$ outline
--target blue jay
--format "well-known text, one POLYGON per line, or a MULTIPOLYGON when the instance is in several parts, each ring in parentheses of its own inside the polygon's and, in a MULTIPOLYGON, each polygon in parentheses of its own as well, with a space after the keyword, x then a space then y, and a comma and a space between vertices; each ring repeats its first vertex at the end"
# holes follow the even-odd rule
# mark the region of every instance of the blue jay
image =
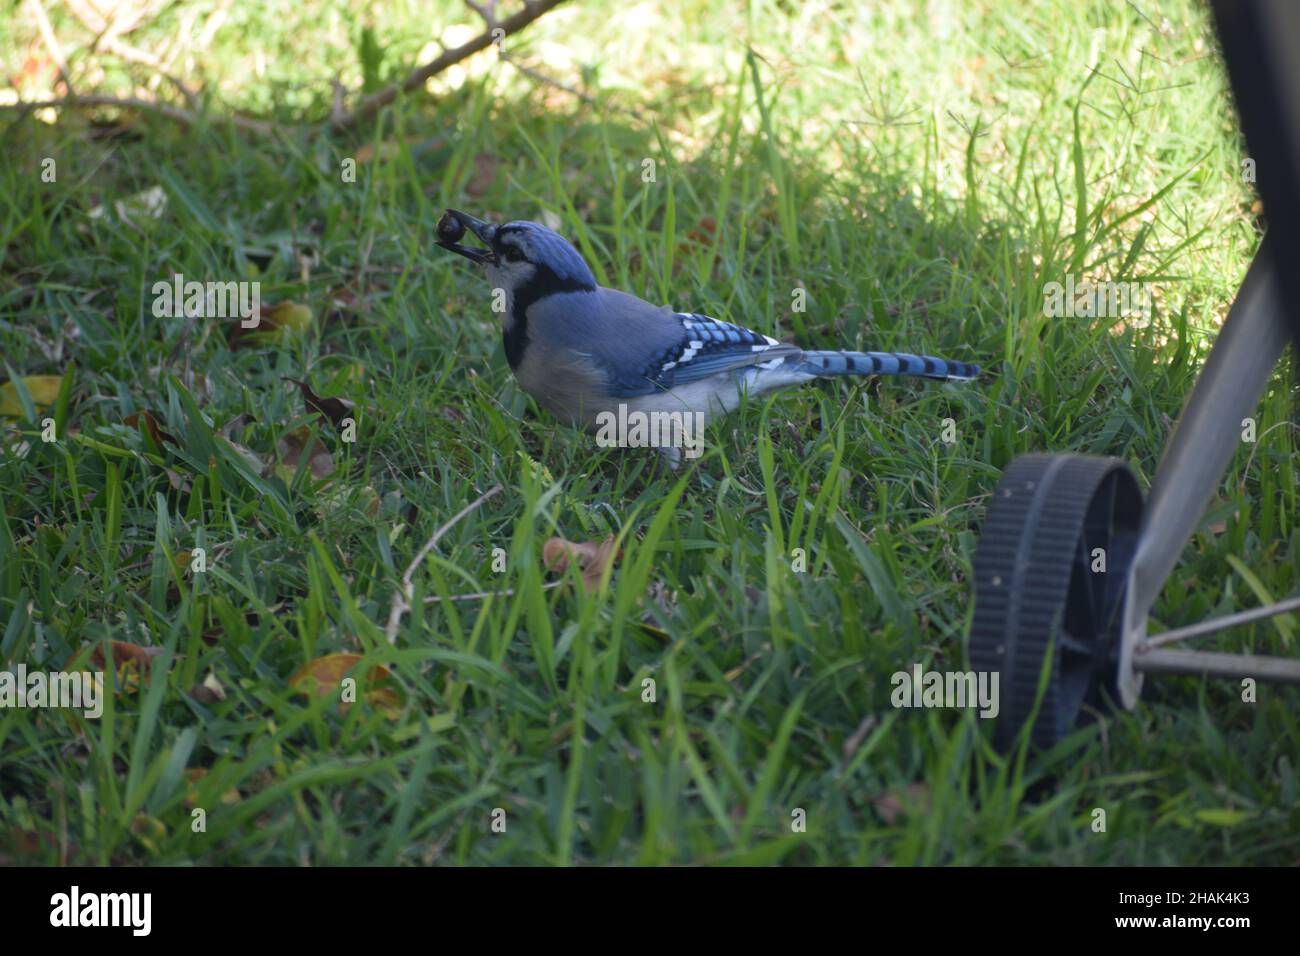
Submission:
MULTIPOLYGON (((505 356, 520 386, 550 413, 579 428, 593 429, 600 413, 636 412, 645 413, 702 413, 699 422, 733 411, 746 393, 755 396, 823 377, 884 375, 915 376, 941 380, 970 380, 979 375, 979 366, 925 356, 888 352, 806 351, 757 332, 696 313, 676 312, 622 292, 599 286, 585 260, 568 240, 537 222, 518 221, 495 225, 450 209, 437 225, 438 245, 486 267, 488 280, 503 297, 502 325, 505 356), (466 229, 484 243, 485 248, 460 245, 466 229)), ((680 449, 662 449, 674 469, 680 460, 680 449)))

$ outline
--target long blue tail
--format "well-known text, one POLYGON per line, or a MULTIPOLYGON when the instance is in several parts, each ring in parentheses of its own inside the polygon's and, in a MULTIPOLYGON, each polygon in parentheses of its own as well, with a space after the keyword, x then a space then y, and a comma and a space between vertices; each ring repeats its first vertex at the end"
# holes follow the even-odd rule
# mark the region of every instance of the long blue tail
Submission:
POLYGON ((809 351, 803 353, 802 360, 796 369, 800 372, 820 377, 852 375, 868 376, 873 375, 913 376, 942 380, 966 381, 976 379, 981 372, 978 365, 904 353, 881 352, 809 351))

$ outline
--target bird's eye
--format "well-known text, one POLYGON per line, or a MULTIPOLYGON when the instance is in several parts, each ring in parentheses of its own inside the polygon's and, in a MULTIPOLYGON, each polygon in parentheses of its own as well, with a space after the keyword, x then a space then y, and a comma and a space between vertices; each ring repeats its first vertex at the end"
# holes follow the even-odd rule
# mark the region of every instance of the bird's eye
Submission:
POLYGON ((523 253, 516 247, 508 245, 503 247, 502 254, 502 258, 508 262, 518 262, 524 259, 523 253))

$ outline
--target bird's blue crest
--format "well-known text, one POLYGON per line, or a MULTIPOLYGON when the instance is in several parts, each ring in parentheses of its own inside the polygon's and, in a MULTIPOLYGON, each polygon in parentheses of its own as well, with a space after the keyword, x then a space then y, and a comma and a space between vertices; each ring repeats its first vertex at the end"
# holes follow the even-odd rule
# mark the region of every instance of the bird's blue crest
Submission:
POLYGON ((529 261, 546 266, 561 281, 595 288, 596 280, 588 265, 575 247, 560 234, 538 223, 527 221, 514 221, 499 226, 494 236, 495 243, 507 243, 517 245, 529 261))

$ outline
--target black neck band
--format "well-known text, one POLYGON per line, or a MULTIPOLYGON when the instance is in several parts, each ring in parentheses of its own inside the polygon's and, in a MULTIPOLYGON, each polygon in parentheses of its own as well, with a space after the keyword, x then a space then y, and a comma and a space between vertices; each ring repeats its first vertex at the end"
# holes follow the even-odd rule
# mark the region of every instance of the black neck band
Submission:
POLYGON ((511 326, 503 332, 503 344, 508 363, 512 369, 517 369, 522 360, 528 342, 527 327, 527 309, 535 303, 553 294, 573 292, 594 292, 596 287, 584 281, 573 279, 561 279, 548 269, 538 269, 529 283, 515 290, 512 300, 511 316, 512 320, 511 326))

